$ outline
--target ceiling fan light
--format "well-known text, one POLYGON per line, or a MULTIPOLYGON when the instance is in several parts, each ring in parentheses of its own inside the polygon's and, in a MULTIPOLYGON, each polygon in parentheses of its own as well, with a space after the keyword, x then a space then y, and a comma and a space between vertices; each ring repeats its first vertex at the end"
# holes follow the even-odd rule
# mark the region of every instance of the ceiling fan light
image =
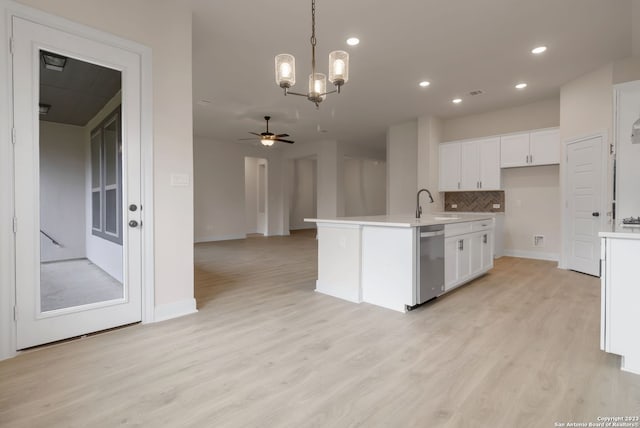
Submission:
POLYGON ((334 51, 329 54, 329 80, 336 86, 340 86, 348 82, 349 74, 349 55, 346 51, 337 50, 339 51, 334 51))
POLYGON ((295 59, 293 55, 287 54, 280 54, 275 57, 275 67, 276 81, 278 85, 282 88, 289 88, 295 85, 295 59))
POLYGON ((260 141, 263 146, 269 147, 273 145, 274 144, 274 140, 267 138, 261 138, 261 140, 260 141))
POLYGON ((326 98, 326 89, 327 79, 325 74, 321 73, 309 74, 309 92, 308 99, 313 102, 318 103, 326 98))

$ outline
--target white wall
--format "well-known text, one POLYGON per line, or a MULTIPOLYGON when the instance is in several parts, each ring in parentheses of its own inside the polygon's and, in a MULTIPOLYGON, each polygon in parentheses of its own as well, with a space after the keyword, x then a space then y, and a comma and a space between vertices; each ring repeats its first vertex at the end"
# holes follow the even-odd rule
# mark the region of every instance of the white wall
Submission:
POLYGON ((246 225, 245 229, 247 234, 257 233, 257 212, 258 184, 257 180, 258 162, 258 158, 245 157, 245 163, 244 167, 245 175, 245 213, 246 225))
MULTIPOLYGON (((502 170, 503 188, 505 192, 505 235, 504 240, 505 254, 550 259, 557 259, 560 251, 560 237, 561 226, 559 221, 561 210, 559 166, 544 166, 540 167, 508 168, 502 170), (533 237, 537 233, 545 236, 545 247, 533 247, 533 237)), ((557 97, 516 107, 443 121, 443 135, 444 141, 488 136, 520 131, 558 126, 560 122, 560 101, 557 97)))
POLYGON ((386 152, 387 156, 387 215, 415 215, 415 200, 417 189, 417 157, 418 125, 416 120, 389 127, 387 134, 386 152))
POLYGON ((173 172, 193 176, 192 88, 191 9, 189 3, 167 0, 141 0, 134 2, 123 0, 114 0, 107 2, 99 0, 19 0, 22 3, 71 20, 146 45, 152 49, 153 118, 154 200, 155 307, 193 301, 193 189, 191 185, 176 187, 170 186, 170 177, 173 172))
POLYGON ((439 172, 439 143, 443 142, 443 120, 433 117, 418 117, 417 148, 417 189, 427 188, 431 193, 434 199, 434 203, 428 203, 425 195, 421 195, 421 204, 424 214, 435 212, 440 212, 444 210, 444 193, 438 192, 439 172))
POLYGON ((40 121, 40 228, 61 244, 59 248, 41 234, 41 262, 82 258, 86 256, 85 241, 85 151, 84 128, 76 126, 40 121))
POLYGON ((264 158, 268 160, 268 235, 285 235, 283 219, 283 205, 282 152, 279 148, 271 149, 254 146, 250 143, 214 141, 206 138, 196 137, 194 143, 195 228, 194 230, 195 242, 200 242, 246 238, 247 224, 245 216, 246 209, 245 186, 245 157, 264 158))
POLYGON ((304 222, 304 218, 315 218, 317 215, 317 159, 302 158, 304 159, 294 159, 292 165, 292 174, 290 183, 289 202, 289 229, 294 230, 314 228, 316 227, 315 223, 308 223, 304 222))
POLYGON ((345 210, 345 216, 360 216, 381 215, 386 213, 386 162, 377 160, 348 158, 344 160, 345 210))
POLYGON ((640 22, 640 0, 632 0, 632 12, 630 17, 632 25, 631 24, 632 34, 632 55, 640 58, 640 25, 637 24, 640 22))
POLYGON ((640 144, 631 144, 631 133, 632 125, 640 119, 640 80, 617 87, 618 94, 617 101, 617 130, 616 134, 617 184, 616 207, 618 221, 631 216, 636 217, 640 215, 640 144))

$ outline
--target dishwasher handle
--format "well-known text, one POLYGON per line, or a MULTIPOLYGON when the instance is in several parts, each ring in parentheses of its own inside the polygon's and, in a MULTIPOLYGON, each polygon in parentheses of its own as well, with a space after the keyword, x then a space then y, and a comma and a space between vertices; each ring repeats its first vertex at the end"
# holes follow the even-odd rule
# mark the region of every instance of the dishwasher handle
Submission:
POLYGON ((421 238, 428 237, 443 236, 445 233, 443 229, 442 231, 424 232, 420 232, 420 236, 421 238))

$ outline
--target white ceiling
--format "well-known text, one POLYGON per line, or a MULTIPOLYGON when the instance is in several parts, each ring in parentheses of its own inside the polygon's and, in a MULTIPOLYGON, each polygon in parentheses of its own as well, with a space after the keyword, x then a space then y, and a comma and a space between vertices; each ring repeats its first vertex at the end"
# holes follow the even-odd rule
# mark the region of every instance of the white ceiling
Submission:
POLYGON ((350 52, 350 80, 339 95, 329 95, 318 109, 303 97, 284 97, 274 78, 274 55, 291 52, 296 58, 296 85, 292 90, 304 93, 311 66, 310 31, 310 0, 231 1, 193 0, 193 60, 194 134, 226 142, 248 137, 247 131, 262 132, 264 124, 263 115, 272 115, 271 129, 277 133, 288 133, 296 141, 331 139, 354 143, 384 146, 387 126, 425 115, 450 118, 523 104, 558 95, 563 84, 608 62, 631 55, 631 0, 317 0, 318 71, 328 73, 328 52, 342 48, 350 52), (548 51, 539 57, 529 51, 537 45, 548 45, 548 51), (358 36, 362 42, 356 47, 348 47, 344 41, 350 36, 358 36), (530 86, 521 92, 513 88, 521 80, 530 86), (418 88, 418 82, 425 79, 432 82, 427 89, 418 88), (470 98, 468 92, 483 89, 484 94, 470 98), (455 96, 465 100, 459 106, 450 103, 455 96), (318 127, 328 132, 318 134, 318 127), (202 106, 200 100, 211 101, 202 106))

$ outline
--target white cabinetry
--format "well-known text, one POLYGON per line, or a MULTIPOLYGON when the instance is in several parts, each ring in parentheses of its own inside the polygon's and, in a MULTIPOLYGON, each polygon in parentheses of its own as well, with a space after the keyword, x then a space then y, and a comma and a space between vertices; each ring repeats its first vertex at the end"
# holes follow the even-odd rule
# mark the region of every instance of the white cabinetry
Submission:
POLYGON ((440 145, 440 161, 439 168, 440 174, 439 191, 472 190, 499 190, 501 186, 500 173, 500 141, 498 137, 461 142, 453 142, 440 145))
POLYGON ((460 143, 448 143, 439 146, 439 191, 449 191, 460 190, 460 165, 461 147, 460 143))
POLYGON ((602 239, 601 306, 601 350, 622 356, 621 363, 621 368, 626 371, 640 374, 640 342, 638 338, 638 313, 640 313, 640 288, 637 281, 640 276, 640 265, 638 259, 640 252, 640 233, 620 233, 618 238, 614 232, 602 239))
POLYGON ((493 220, 445 225, 445 291, 452 289, 484 273, 493 267, 493 220))
POLYGON ((560 160, 560 143, 559 130, 554 128, 515 134, 500 136, 500 166, 503 168, 555 164, 559 164, 560 160))

